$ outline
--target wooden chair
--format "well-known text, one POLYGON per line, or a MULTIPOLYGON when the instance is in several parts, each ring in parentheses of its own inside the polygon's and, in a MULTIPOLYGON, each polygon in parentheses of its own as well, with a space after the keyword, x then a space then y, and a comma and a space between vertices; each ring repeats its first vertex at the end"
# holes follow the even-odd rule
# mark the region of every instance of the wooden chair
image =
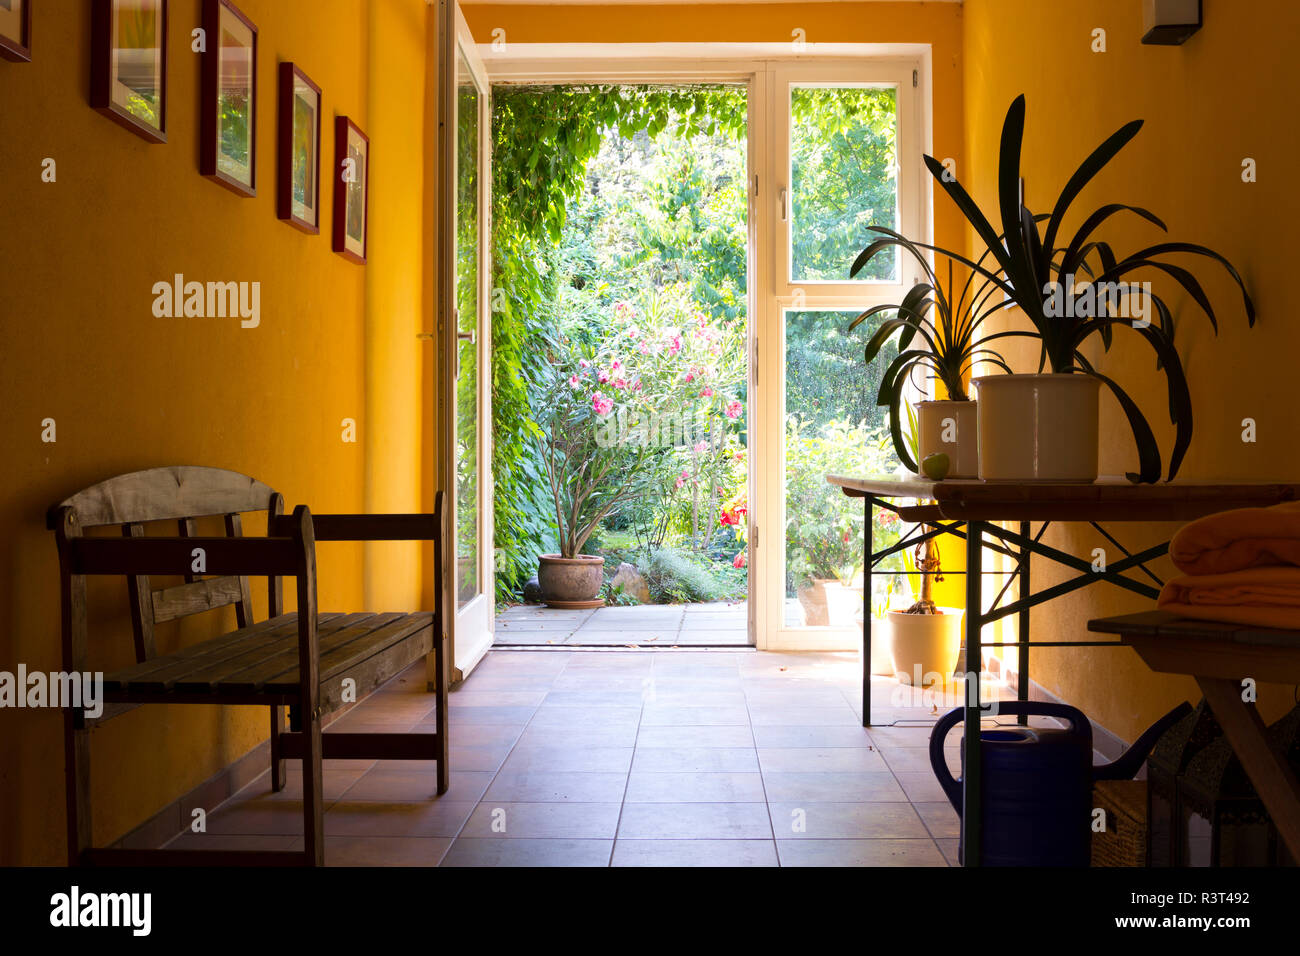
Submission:
POLYGON ((104 712, 92 722, 80 709, 64 708, 69 864, 321 865, 323 861, 322 758, 434 759, 438 795, 448 788, 448 662, 442 549, 447 539, 445 494, 439 491, 433 515, 312 515, 303 504, 285 516, 283 498, 267 485, 235 472, 201 467, 167 467, 119 476, 85 489, 50 509, 48 521, 57 538, 61 585, 63 668, 66 673, 89 672, 86 579, 92 575, 125 575, 133 626, 136 664, 104 677, 104 712), (302 851, 129 850, 91 847, 90 728, 143 704, 261 705, 269 707, 272 787, 283 789, 285 759, 302 760, 305 847, 302 851), (436 605, 432 613, 318 614, 315 541, 433 540, 436 605), (322 733, 321 717, 363 696, 430 652, 435 659, 435 733, 322 733), (154 625, 228 605, 234 605, 238 630, 161 656, 155 652, 154 625), (249 576, 267 576, 269 619, 253 620, 249 576), (267 537, 243 537, 241 514, 267 511, 267 537), (223 516, 226 536, 196 537, 196 518, 223 516), (282 577, 296 578, 297 612, 283 613, 282 577), (176 522, 175 536, 144 535, 146 522, 176 522), (152 590, 149 575, 183 576, 183 584, 152 590), (121 526, 122 537, 83 535, 86 528, 121 526))

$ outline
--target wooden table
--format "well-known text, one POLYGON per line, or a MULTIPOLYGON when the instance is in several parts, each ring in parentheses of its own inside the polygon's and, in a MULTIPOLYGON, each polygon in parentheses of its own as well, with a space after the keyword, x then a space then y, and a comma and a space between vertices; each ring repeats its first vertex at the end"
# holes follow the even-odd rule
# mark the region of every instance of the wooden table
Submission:
POLYGON ((1256 707, 1242 700, 1242 680, 1300 684, 1300 631, 1261 630, 1228 624, 1185 619, 1159 610, 1088 621, 1089 631, 1120 635, 1125 644, 1133 647, 1153 671, 1194 676, 1228 740, 1264 804, 1293 858, 1300 859, 1300 782, 1284 756, 1271 745, 1256 707))
MULTIPOLYGON (((966 865, 978 865, 980 854, 980 741, 969 729, 978 726, 982 709, 979 698, 983 625, 1017 614, 1018 640, 987 645, 1018 648, 1019 699, 1028 699, 1029 650, 1034 647, 1124 646, 1125 641, 1029 641, 1029 609, 1102 580, 1154 600, 1164 582, 1147 567, 1147 563, 1168 553, 1168 540, 1133 554, 1102 526, 1102 522, 1185 522, 1226 509, 1269 506, 1300 498, 1300 483, 1270 482, 1167 483, 1140 486, 1115 476, 1088 483, 1010 483, 963 480, 934 481, 918 478, 827 476, 827 481, 850 497, 863 498, 865 513, 864 571, 868 582, 875 566, 886 557, 944 533, 966 541, 966 609, 964 624, 966 650, 965 751, 963 827, 966 865), (1105 571, 1094 571, 1091 560, 1042 544, 1042 536, 1053 521, 1088 522, 1124 557, 1106 563, 1105 571), (988 549, 1016 560, 1015 568, 988 610, 982 609, 983 552, 988 549), (889 548, 874 552, 870 532, 876 507, 886 508, 917 527, 889 548), (1035 593, 1031 586, 1030 559, 1034 554, 1077 572, 1075 577, 1035 593), (1002 601, 1012 583, 1019 581, 1019 597, 1003 605, 1002 601), (1019 522, 1018 531, 1011 531, 994 522, 1019 522), (1035 534, 1031 523, 1042 522, 1035 534)), ((863 616, 863 726, 871 726, 871 616, 868 605, 863 616)))

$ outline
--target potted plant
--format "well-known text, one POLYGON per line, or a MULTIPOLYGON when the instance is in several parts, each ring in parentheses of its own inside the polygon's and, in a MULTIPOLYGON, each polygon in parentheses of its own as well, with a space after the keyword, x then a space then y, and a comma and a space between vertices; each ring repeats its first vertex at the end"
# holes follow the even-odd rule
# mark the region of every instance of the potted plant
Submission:
POLYGON ((967 397, 966 382, 976 361, 986 361, 1010 371, 999 353, 982 346, 1005 332, 976 339, 979 327, 995 309, 988 306, 995 284, 986 277, 973 284, 979 274, 972 268, 958 296, 954 297, 953 258, 949 257, 946 293, 923 251, 903 236, 885 227, 871 227, 871 231, 882 235, 861 252, 850 270, 854 277, 879 253, 893 254, 895 245, 904 248, 923 269, 927 280, 914 285, 899 304, 878 305, 863 312, 850 325, 850 330, 880 314, 886 316, 866 344, 864 359, 868 364, 876 359, 885 343, 898 333, 898 354, 884 371, 876 403, 889 407, 891 435, 900 461, 913 472, 920 472, 919 462, 939 452, 949 456, 948 478, 974 478, 978 476, 978 443, 976 403, 967 397), (903 437, 901 409, 905 387, 917 371, 925 371, 945 387, 946 400, 916 402, 920 451, 915 461, 903 437))
POLYGON ((1021 196, 1020 162, 1026 103, 1022 94, 1011 103, 1002 131, 998 180, 1000 232, 938 159, 926 155, 925 164, 977 233, 986 250, 975 262, 943 250, 934 250, 966 264, 1021 310, 1034 331, 1018 333, 1038 339, 1041 347, 1038 375, 992 375, 974 380, 979 394, 980 477, 991 480, 1041 480, 1092 481, 1097 477, 1098 388, 1104 385, 1116 397, 1128 420, 1137 446, 1139 465, 1130 480, 1154 483, 1162 473, 1161 453, 1150 425, 1132 398, 1115 381, 1098 371, 1081 350, 1095 335, 1108 351, 1116 326, 1131 329, 1150 347, 1166 380, 1170 418, 1176 430, 1166 477, 1173 479, 1190 443, 1192 431, 1191 399, 1179 355, 1173 345, 1173 315, 1162 298, 1128 277, 1140 270, 1155 270, 1182 287, 1218 331, 1213 306, 1192 271, 1166 260, 1169 255, 1196 255, 1218 261, 1240 288, 1249 325, 1254 325, 1254 306, 1236 269, 1222 256, 1206 247, 1183 242, 1161 242, 1121 257, 1096 233, 1111 217, 1128 212, 1166 231, 1166 225, 1149 210, 1121 203, 1104 204, 1086 217, 1067 242, 1061 228, 1076 196, 1141 129, 1140 119, 1127 123, 1092 152, 1067 182, 1049 214, 1033 214, 1021 196))
POLYGON ((654 451, 648 443, 621 432, 617 410, 639 391, 632 373, 617 354, 603 349, 584 356, 570 339, 563 338, 550 342, 552 375, 539 394, 537 421, 542 430, 542 457, 556 516, 559 553, 539 555, 538 581, 546 604, 559 608, 601 607, 604 557, 581 553, 584 546, 603 521, 639 492, 654 451))
POLYGON ((933 582, 942 580, 939 550, 934 537, 916 544, 909 562, 909 571, 920 575, 920 596, 904 611, 889 610, 886 615, 889 623, 890 649, 895 675, 901 683, 926 687, 936 683, 941 686, 954 674, 961 648, 963 611, 958 608, 938 607, 933 600, 933 582))

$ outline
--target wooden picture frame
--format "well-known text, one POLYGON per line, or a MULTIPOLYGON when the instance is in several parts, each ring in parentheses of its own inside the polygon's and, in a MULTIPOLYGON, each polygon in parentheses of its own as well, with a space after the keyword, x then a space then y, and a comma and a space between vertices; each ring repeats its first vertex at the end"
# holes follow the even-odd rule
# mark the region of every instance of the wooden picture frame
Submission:
POLYGON ((320 233, 320 162, 322 95, 320 87, 292 62, 282 62, 279 69, 277 178, 278 182, 277 217, 312 236, 320 233))
POLYGON ((347 116, 338 116, 335 121, 336 148, 334 169, 333 250, 352 262, 365 265, 367 257, 368 221, 368 190, 370 159, 370 141, 363 131, 347 116))
POLYGON ((204 0, 203 22, 208 44, 202 63, 200 123, 200 172, 240 196, 255 197, 257 193, 258 47, 258 29, 231 0, 204 0))
POLYGON ((0 57, 17 62, 29 62, 31 58, 31 0, 0 0, 0 57))
POLYGON ((92 0, 91 106, 152 144, 166 143, 168 0, 133 0, 129 8, 123 0, 92 0))

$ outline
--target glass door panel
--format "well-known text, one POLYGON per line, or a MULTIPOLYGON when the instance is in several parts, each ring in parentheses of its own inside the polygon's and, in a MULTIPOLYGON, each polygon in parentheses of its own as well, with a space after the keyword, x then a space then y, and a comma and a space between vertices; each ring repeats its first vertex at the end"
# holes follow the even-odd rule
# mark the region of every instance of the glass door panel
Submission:
POLYGON ((456 358, 456 588, 458 607, 463 607, 481 592, 479 571, 481 539, 480 505, 479 378, 478 352, 480 263, 479 220, 479 92, 462 52, 459 58, 457 99, 456 282, 457 319, 456 358))

